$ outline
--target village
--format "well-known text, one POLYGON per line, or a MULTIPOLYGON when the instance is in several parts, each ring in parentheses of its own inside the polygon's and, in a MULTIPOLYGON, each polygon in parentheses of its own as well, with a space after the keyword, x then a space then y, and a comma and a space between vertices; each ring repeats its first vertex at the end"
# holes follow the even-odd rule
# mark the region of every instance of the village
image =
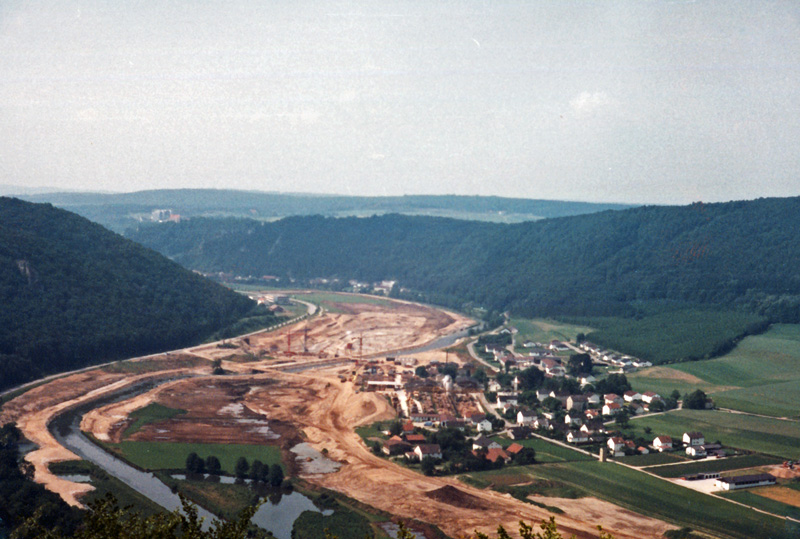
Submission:
MULTIPOLYGON (((612 458, 623 464, 626 456, 671 453, 686 456, 681 462, 723 458, 739 453, 716 442, 707 442, 701 432, 686 432, 678 439, 654 432, 652 437, 626 437, 619 427, 638 417, 681 407, 680 394, 662 396, 651 391, 640 393, 631 389, 624 374, 652 364, 607 350, 588 342, 570 343, 555 340, 547 344, 529 341, 523 342, 524 354, 514 353, 511 335, 514 329, 504 328, 477 341, 483 346, 478 354, 487 368, 434 360, 423 364, 413 356, 391 356, 358 362, 349 379, 361 390, 383 393, 397 411, 398 421, 387 424, 380 437, 366 437, 365 441, 376 453, 408 465, 419 464, 425 474, 449 474, 535 462, 535 453, 523 445, 525 439, 540 438, 590 454, 602 462, 612 458), (598 365, 608 376, 592 374, 598 365)), ((776 478, 770 473, 723 477, 718 471, 679 477, 684 486, 709 492, 776 484, 776 478)), ((709 400, 704 406, 711 408, 714 404, 709 400)))

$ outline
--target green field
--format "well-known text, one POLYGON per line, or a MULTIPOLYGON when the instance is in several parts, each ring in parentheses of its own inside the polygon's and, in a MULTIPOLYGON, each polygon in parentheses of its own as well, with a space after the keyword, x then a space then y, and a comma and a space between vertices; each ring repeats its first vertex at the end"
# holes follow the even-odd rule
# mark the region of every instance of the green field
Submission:
MULTIPOLYGON (((758 495, 760 488, 751 489, 720 493, 719 496, 737 501, 761 510, 775 514, 790 517, 796 520, 800 520, 800 508, 790 505, 768 498, 758 495)), ((800 526, 798 524, 796 534, 800 537, 800 526)))
POLYGON ((582 333, 587 334, 594 330, 591 327, 571 324, 547 319, 537 319, 511 318, 508 325, 516 328, 519 332, 514 336, 518 353, 524 351, 522 344, 528 340, 548 344, 552 340, 570 341, 574 342, 578 333, 582 333))
POLYGON ((676 364, 669 367, 656 367, 628 376, 634 388, 640 391, 650 390, 663 394, 676 388, 683 393, 699 388, 711 395, 717 406, 779 417, 800 417, 800 325, 773 325, 765 334, 745 337, 733 351, 716 359, 676 364))
POLYGON ((533 476, 577 486, 589 495, 593 495, 637 512, 683 526, 706 530, 723 537, 750 539, 757 537, 783 538, 798 537, 794 532, 787 532, 783 520, 751 511, 744 511, 740 507, 717 498, 700 493, 616 464, 593 461, 529 466, 523 468, 533 476))
POLYGON ((666 435, 680 439, 685 431, 701 431, 708 443, 719 441, 725 446, 774 455, 786 459, 800 459, 800 422, 783 420, 709 410, 690 410, 686 409, 653 416, 643 416, 630 422, 632 429, 631 436, 643 436, 651 439, 658 435, 666 435), (651 435, 645 435, 643 430, 648 425, 652 430, 651 435))
POLYGON ((684 461, 687 460, 681 454, 652 452, 653 453, 627 456, 620 459, 620 462, 629 465, 638 467, 653 466, 684 461))
POLYGON ((724 472, 780 463, 782 459, 761 455, 745 455, 743 456, 736 456, 723 459, 707 460, 695 462, 688 462, 685 464, 665 466, 655 466, 647 468, 647 471, 666 478, 678 478, 687 475, 709 472, 724 472))
POLYGON ((265 464, 281 464, 280 451, 278 447, 272 446, 237 444, 218 444, 124 441, 118 444, 102 444, 112 451, 120 455, 126 460, 145 470, 177 470, 185 468, 186 458, 193 451, 204 459, 212 455, 217 457, 220 461, 223 471, 228 474, 233 474, 235 464, 239 457, 245 457, 250 464, 256 459, 260 460, 265 464))

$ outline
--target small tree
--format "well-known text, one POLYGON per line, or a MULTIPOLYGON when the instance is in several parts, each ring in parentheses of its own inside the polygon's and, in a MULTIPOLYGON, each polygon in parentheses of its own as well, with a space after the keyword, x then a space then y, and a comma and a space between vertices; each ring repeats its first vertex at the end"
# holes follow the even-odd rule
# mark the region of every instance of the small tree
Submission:
POLYGON ((284 480, 284 473, 282 467, 278 464, 272 464, 270 468, 270 473, 269 480, 271 486, 276 488, 281 486, 284 480))
POLYGON ((237 479, 243 479, 247 478, 248 473, 249 469, 249 463, 245 457, 239 457, 236 463, 235 468, 235 475, 237 479))
POLYGON ((250 467, 250 478, 255 482, 259 482, 263 476, 264 464, 259 459, 255 459, 250 467))
POLYGON ((393 421, 389 426, 389 432, 391 435, 398 436, 402 433, 402 423, 399 422, 401 421, 393 421))
POLYGON ((432 476, 435 471, 435 464, 434 459, 427 457, 422 459, 421 465, 421 469, 425 476, 432 476))
POLYGON ((415 370, 415 375, 421 378, 427 378, 429 375, 425 366, 417 366, 415 370))
POLYGON ((205 466, 208 473, 212 475, 219 475, 221 471, 221 464, 218 458, 212 455, 206 458, 205 466))

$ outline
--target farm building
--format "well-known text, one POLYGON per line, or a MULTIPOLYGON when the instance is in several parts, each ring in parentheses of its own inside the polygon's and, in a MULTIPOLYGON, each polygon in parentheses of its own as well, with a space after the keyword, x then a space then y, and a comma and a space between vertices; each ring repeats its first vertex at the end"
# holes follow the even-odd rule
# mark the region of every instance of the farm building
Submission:
POLYGON ((758 474, 719 478, 715 482, 715 486, 724 490, 731 490, 776 484, 776 478, 770 474, 763 473, 765 474, 758 474))

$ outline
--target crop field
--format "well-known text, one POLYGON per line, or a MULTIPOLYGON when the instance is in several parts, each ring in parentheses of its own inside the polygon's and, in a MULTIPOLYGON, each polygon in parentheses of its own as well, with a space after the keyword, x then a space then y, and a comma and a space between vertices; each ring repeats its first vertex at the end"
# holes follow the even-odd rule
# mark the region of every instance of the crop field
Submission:
POLYGON ((156 442, 124 441, 118 444, 103 444, 130 462, 145 470, 177 470, 185 468, 186 458, 193 451, 204 459, 212 455, 217 457, 220 461, 222 470, 228 474, 233 474, 236 462, 239 457, 245 457, 251 465, 255 459, 261 460, 264 464, 281 464, 280 451, 278 447, 259 445, 156 442))
POLYGON ((638 467, 655 466, 684 461, 687 459, 680 454, 672 453, 666 453, 652 452, 654 453, 627 456, 620 459, 620 462, 629 465, 638 467))
POLYGON ((707 460, 695 462, 688 462, 684 464, 665 466, 655 466, 647 468, 647 471, 666 478, 678 478, 687 475, 709 472, 724 472, 734 470, 740 470, 759 466, 779 464, 782 459, 760 455, 747 455, 743 456, 736 456, 723 459, 707 460))
POLYGON ((743 509, 721 499, 703 494, 616 464, 593 461, 529 466, 523 468, 533 476, 576 486, 585 492, 643 514, 697 529, 705 529, 725 537, 748 539, 756 537, 786 538, 797 537, 796 532, 787 531, 783 520, 743 509))
POLYGON ((765 334, 745 337, 733 351, 716 359, 676 364, 669 367, 656 367, 632 374, 629 379, 635 388, 641 391, 650 390, 664 394, 676 388, 683 393, 699 388, 711 395, 719 407, 730 408, 747 412, 782 417, 800 417, 800 341, 800 325, 774 325, 765 334))
POLYGON ((515 336, 518 351, 524 350, 521 345, 528 339, 535 342, 548 343, 552 340, 559 340, 574 341, 578 333, 582 333, 587 334, 594 330, 591 327, 571 324, 545 319, 535 319, 511 318, 509 325, 514 327, 519 331, 515 336))
POLYGON ((690 410, 686 409, 648 417, 644 416, 630 422, 636 431, 633 436, 645 436, 643 429, 648 425, 652 430, 650 437, 658 435, 666 435, 679 439, 686 431, 699 431, 703 433, 707 442, 719 441, 725 446, 774 455, 786 459, 794 460, 800 458, 800 422, 738 414, 709 410, 690 410))

